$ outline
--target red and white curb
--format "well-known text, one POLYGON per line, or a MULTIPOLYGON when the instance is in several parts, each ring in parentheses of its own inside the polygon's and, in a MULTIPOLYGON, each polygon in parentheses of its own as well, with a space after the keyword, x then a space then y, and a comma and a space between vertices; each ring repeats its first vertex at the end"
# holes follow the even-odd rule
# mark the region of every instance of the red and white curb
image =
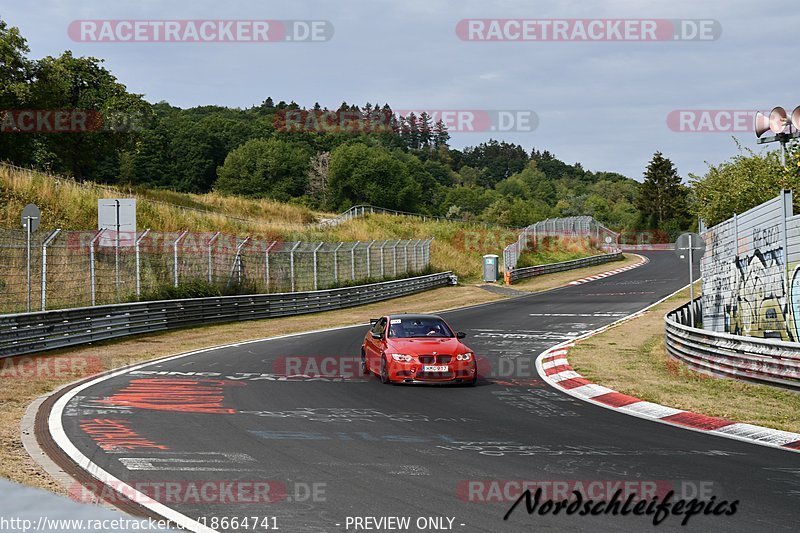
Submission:
MULTIPOLYGON (((570 366, 567 357, 568 351, 576 342, 568 342, 552 347, 538 356, 536 363, 538 372, 548 384, 578 399, 626 414, 682 428, 747 442, 800 453, 800 434, 763 427, 695 413, 648 402, 632 396, 626 395, 587 380, 570 366)), ((593 336, 620 322, 620 321, 584 336, 580 340, 593 336)), ((625 321, 642 313, 640 312, 622 320, 625 321)))
POLYGON ((604 272, 584 278, 570 282, 568 285, 578 285, 591 282, 600 279, 615 275, 624 272, 640 267, 648 263, 649 259, 647 257, 636 254, 640 261, 634 264, 604 272))

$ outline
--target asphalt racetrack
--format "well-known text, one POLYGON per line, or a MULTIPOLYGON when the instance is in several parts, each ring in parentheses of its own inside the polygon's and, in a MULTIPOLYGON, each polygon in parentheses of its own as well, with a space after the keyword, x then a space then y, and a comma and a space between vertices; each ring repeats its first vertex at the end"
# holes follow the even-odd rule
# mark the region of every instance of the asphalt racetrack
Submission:
MULTIPOLYGON (((260 517, 259 531, 276 526, 283 532, 406 531, 640 531, 652 529, 694 531, 797 531, 800 520, 800 455, 690 431, 631 417, 580 401, 549 387, 537 375, 533 361, 548 347, 614 321, 664 297, 687 283, 688 274, 673 252, 652 252, 646 265, 602 280, 442 314, 481 358, 481 379, 476 387, 383 385, 376 376, 358 376, 357 361, 366 325, 221 348, 161 362, 99 382, 79 392, 68 403, 61 419, 67 437, 91 462, 188 517, 226 531, 254 530, 252 519, 245 528, 218 522, 221 517, 260 517), (682 516, 668 516, 656 529, 652 516, 528 514, 523 503, 504 521, 504 516, 518 496, 517 481, 537 482, 546 498, 592 484, 597 499, 608 499, 617 487, 660 493, 675 489, 678 498, 739 502, 735 516, 697 515, 681 527, 682 516), (192 492, 207 481, 222 491, 198 495, 192 492), (388 521, 388 517, 408 517, 409 523, 388 521), (263 497, 252 497, 251 486, 263 497)), ((309 329, 315 328, 313 315, 308 316, 309 329)))

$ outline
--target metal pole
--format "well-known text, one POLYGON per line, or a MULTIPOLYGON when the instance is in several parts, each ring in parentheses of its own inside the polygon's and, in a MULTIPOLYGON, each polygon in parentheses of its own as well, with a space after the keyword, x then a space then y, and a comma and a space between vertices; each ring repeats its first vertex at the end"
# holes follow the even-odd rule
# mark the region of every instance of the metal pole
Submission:
POLYGON ((181 240, 187 235, 188 231, 183 231, 183 233, 175 240, 173 244, 174 274, 174 286, 178 288, 179 282, 178 256, 178 246, 181 240))
POLYGON ((393 253, 393 276, 396 277, 397 275, 397 259, 396 252, 397 246, 400 242, 400 240, 398 240, 394 245, 392 249, 393 253))
POLYGON ((381 278, 385 277, 384 255, 384 249, 386 245, 387 241, 383 241, 383 242, 380 248, 381 270, 381 278))
POLYGON ((294 250, 302 243, 298 242, 290 249, 290 272, 291 288, 291 292, 295 292, 295 285, 294 262, 294 250))
POLYGON ((61 231, 60 229, 55 229, 42 245, 42 270, 41 293, 41 310, 46 311, 46 289, 47 267, 47 247, 61 231))
POLYGON ((120 267, 119 263, 120 235, 120 204, 119 199, 115 200, 116 214, 116 224, 115 247, 115 295, 118 303, 120 299, 120 267))
POLYGON ((370 251, 371 248, 375 241, 376 240, 372 240, 366 249, 366 254, 367 278, 371 277, 370 251))
POLYGON ((355 250, 359 244, 360 242, 361 241, 357 241, 351 249, 351 276, 352 280, 356 280, 355 273, 355 250))
POLYGON ((135 250, 136 284, 136 293, 137 297, 141 296, 141 278, 140 255, 140 243, 147 235, 150 231, 150 229, 146 229, 135 241, 135 250))
POLYGON ((688 253, 689 261, 689 268, 690 290, 690 305, 691 327, 695 327, 694 305, 693 288, 693 248, 692 235, 690 232, 689 237, 689 255, 688 253))
POLYGON ((90 257, 90 272, 91 294, 91 305, 94 306, 96 305, 96 281, 95 262, 94 245, 96 240, 101 236, 105 229, 100 229, 94 238, 90 241, 89 245, 90 257))
POLYGON ((313 250, 313 254, 314 284, 314 290, 316 291, 318 288, 318 279, 317 258, 317 254, 318 250, 322 247, 324 243, 320 242, 318 246, 313 250))
POLYGON ((250 236, 248 236, 238 245, 237 249, 234 265, 237 271, 237 282, 240 286, 242 282, 242 266, 241 251, 244 246, 250 241, 250 236))
POLYGON ((220 232, 216 232, 209 240, 207 244, 207 259, 208 263, 207 268, 207 279, 209 284, 213 284, 213 279, 212 275, 213 271, 212 258, 212 251, 213 245, 219 237, 220 232))
POLYGON ((269 289, 270 283, 270 272, 269 253, 272 248, 277 245, 277 241, 273 241, 267 248, 265 252, 265 278, 267 290, 269 289))
POLYGON ((407 274, 408 272, 408 247, 412 241, 408 240, 404 248, 404 273, 407 274))
POLYGON ((26 241, 27 251, 27 312, 31 312, 31 221, 34 217, 26 217, 27 222, 26 225, 26 233, 27 237, 26 241))
POLYGON ((334 255, 334 261, 333 265, 334 267, 334 278, 335 284, 338 284, 339 279, 338 274, 338 250, 342 247, 344 243, 340 242, 338 246, 335 249, 333 253, 334 255))

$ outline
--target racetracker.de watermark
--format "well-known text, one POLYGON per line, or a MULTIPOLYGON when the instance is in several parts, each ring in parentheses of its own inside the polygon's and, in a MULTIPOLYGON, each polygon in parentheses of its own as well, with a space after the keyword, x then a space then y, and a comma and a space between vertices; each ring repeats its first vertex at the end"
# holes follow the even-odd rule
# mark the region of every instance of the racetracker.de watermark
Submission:
MULTIPOLYGON (((279 131, 321 133, 377 133, 392 132, 401 133, 412 115, 418 120, 424 112, 430 118, 431 126, 441 122, 449 133, 500 132, 532 132, 538 127, 539 121, 537 113, 532 110, 491 110, 469 109, 410 109, 387 111, 379 110, 364 114, 357 111, 341 110, 336 111, 316 110, 280 110, 274 118, 275 129, 279 131)), ((418 126, 420 130, 425 131, 426 125, 419 121, 418 126)), ((433 134, 436 129, 427 129, 433 134)))
POLYGON ((65 133, 120 133, 136 131, 142 131, 144 127, 144 121, 142 115, 138 113, 114 112, 103 113, 94 110, 78 109, 0 109, 0 133, 42 133, 46 134, 65 133))
POLYGON ((228 42, 247 43, 290 42, 328 42, 334 37, 334 27, 330 21, 320 20, 75 20, 70 23, 67 32, 71 40, 78 42, 107 43, 159 43, 172 42, 195 43, 223 43, 228 42))
MULTIPOLYGON (((682 109, 680 110, 673 110, 667 115, 666 122, 668 128, 673 132, 690 133, 752 133, 754 129, 754 119, 757 111, 749 110, 723 109, 682 109)), ((769 114, 768 110, 765 114, 769 114)))
POLYGON ((641 42, 664 41, 713 41, 720 38, 722 31, 721 23, 712 19, 603 19, 463 19, 456 24, 456 35, 463 41, 563 42, 593 42, 616 41, 641 42))

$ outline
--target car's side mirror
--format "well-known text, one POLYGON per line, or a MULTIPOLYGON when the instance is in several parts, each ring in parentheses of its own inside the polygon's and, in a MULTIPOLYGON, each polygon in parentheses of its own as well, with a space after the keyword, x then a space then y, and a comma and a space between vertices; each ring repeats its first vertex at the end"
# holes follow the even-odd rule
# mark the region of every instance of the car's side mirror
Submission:
POLYGON ((464 339, 466 336, 467 335, 463 332, 457 332, 456 337, 458 339, 464 339))
POLYGON ((371 335, 373 339, 381 339, 382 337, 383 336, 379 333, 371 332, 371 335))

